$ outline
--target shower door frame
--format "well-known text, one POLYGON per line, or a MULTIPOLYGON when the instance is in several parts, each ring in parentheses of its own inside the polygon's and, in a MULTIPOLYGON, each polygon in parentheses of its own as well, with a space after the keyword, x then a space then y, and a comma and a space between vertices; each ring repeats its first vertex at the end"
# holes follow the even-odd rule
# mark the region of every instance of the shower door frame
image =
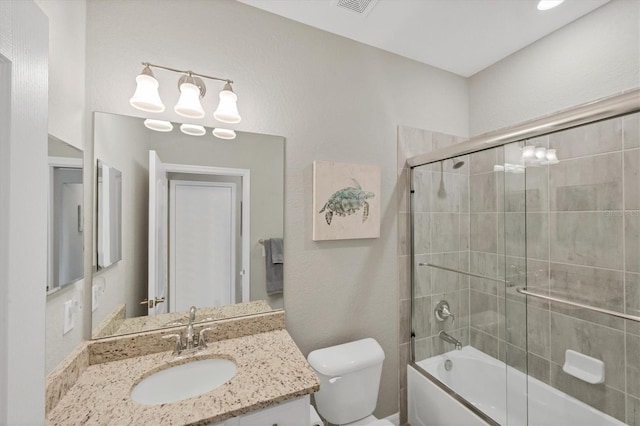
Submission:
MULTIPOLYGON (((591 102, 507 128, 474 137, 465 142, 408 158, 406 162, 410 168, 409 185, 410 196, 414 193, 413 182, 414 168, 490 149, 504 146, 508 144, 547 135, 561 131, 609 119, 640 112, 640 87, 632 90, 591 102)), ((410 317, 412 322, 411 326, 410 355, 409 365, 462 405, 471 411, 484 421, 493 426, 501 425, 460 395, 427 372, 415 362, 415 334, 413 326, 415 292, 415 257, 413 240, 415 227, 413 212, 410 216, 411 254, 410 258, 411 278, 411 307, 410 317)), ((413 211, 413 197, 409 196, 410 212, 413 211)))

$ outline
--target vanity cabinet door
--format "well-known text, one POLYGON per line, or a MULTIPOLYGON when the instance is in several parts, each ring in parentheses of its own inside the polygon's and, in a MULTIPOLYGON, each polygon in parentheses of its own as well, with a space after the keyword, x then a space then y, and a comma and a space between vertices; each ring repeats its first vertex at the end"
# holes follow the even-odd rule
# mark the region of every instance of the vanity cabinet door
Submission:
POLYGON ((309 397, 307 396, 272 407, 251 413, 240 417, 238 425, 241 426, 306 426, 310 424, 309 403, 309 397))

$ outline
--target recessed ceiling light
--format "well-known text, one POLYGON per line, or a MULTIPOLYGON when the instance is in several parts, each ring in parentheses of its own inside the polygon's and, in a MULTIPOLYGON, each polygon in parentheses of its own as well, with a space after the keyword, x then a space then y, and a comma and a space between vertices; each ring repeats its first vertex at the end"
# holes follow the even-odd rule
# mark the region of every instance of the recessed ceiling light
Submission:
POLYGON ((537 6, 538 10, 545 11, 543 10, 548 10, 556 7, 561 4, 565 0, 540 0, 537 6))

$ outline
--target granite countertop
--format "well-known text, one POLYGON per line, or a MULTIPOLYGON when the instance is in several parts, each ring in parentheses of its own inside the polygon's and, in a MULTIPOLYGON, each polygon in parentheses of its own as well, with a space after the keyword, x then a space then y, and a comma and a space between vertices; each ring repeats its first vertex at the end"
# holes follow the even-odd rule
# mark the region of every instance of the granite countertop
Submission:
POLYGON ((50 425, 134 425, 151 424, 174 425, 202 425, 221 421, 315 392, 319 389, 319 380, 285 329, 277 330, 209 343, 207 349, 176 358, 171 352, 163 352, 92 365, 83 372, 72 387, 49 414, 46 423, 50 425), (143 378, 165 366, 205 358, 230 358, 236 363, 237 373, 231 380, 207 393, 181 401, 150 406, 137 403, 130 399, 131 389, 143 378))

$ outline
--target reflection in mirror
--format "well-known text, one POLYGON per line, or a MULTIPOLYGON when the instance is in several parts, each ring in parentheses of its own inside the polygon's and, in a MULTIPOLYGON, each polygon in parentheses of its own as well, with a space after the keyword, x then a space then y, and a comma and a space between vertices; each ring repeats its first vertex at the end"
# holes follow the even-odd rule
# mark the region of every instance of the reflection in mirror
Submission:
POLYGON ((122 173, 117 169, 106 164, 98 159, 97 164, 97 264, 98 269, 107 267, 121 260, 122 256, 121 235, 122 205, 122 173))
POLYGON ((110 268, 94 271, 92 314, 93 339, 179 325, 188 323, 188 308, 192 305, 198 306, 195 321, 208 321, 282 308, 282 259, 276 255, 266 257, 265 248, 282 247, 283 228, 284 186, 284 137, 238 132, 235 140, 223 140, 212 137, 212 128, 203 136, 190 136, 180 132, 178 123, 171 132, 159 133, 143 126, 144 119, 96 112, 94 118, 94 155, 122 172, 122 260, 110 268), (279 286, 273 282, 274 275, 280 278, 279 286), (272 272, 279 268, 279 275, 272 272))
POLYGON ((84 230, 83 215, 83 152, 49 134, 48 143, 49 188, 48 241, 48 269, 47 292, 52 293, 82 278, 83 274, 83 234, 84 230))

